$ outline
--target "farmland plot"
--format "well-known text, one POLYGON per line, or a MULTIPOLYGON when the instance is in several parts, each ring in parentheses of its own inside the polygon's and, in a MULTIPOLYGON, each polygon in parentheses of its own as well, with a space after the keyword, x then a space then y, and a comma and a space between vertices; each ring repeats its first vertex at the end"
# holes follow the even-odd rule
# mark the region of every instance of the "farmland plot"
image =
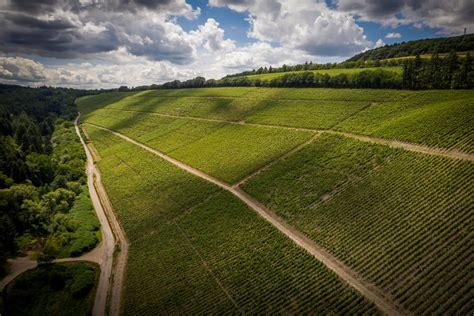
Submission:
POLYGON ((86 118, 86 122, 109 128, 129 136, 207 173, 231 183, 236 181, 309 139, 314 133, 302 131, 291 131, 280 129, 256 126, 242 125, 219 122, 206 122, 189 119, 162 117, 140 113, 133 113, 109 110, 98 110, 86 118))
POLYGON ((435 91, 417 92, 400 101, 374 104, 337 125, 334 129, 350 132, 406 141, 444 148, 452 148, 467 152, 474 153, 474 91, 435 91))
POLYGON ((309 255, 291 242, 231 195, 212 185, 181 170, 158 157, 107 132, 90 126, 85 127, 100 156, 98 164, 102 174, 102 179, 114 208, 130 242, 130 248, 124 297, 124 315, 136 314, 265 313, 377 313, 376 309, 309 255))
POLYGON ((361 110, 370 105, 372 103, 365 101, 360 101, 350 102, 344 101, 300 100, 283 100, 268 102, 269 105, 249 116, 245 122, 254 123, 294 127, 298 127, 318 129, 328 129, 361 110))
MULTIPOLYGON (((357 74, 363 71, 368 71, 381 70, 394 72, 398 74, 402 74, 402 67, 395 66, 393 67, 378 67, 356 68, 338 68, 328 69, 310 70, 306 70, 313 73, 322 75, 327 74, 333 76, 341 74, 345 74, 349 76, 349 77, 353 75, 357 74)), ((272 73, 250 75, 246 77, 253 81, 258 79, 263 81, 278 78, 288 74, 298 74, 306 71, 294 71, 290 72, 286 72, 272 73)))
POLYGON ((144 112, 154 112, 162 114, 240 122, 317 129, 333 129, 339 131, 391 139, 471 153, 474 153, 474 94, 473 90, 447 91, 438 90, 422 91, 409 91, 366 89, 312 89, 290 88, 208 88, 204 89, 154 90, 130 94, 114 93, 108 101, 104 94, 82 98, 78 101, 79 107, 87 113, 98 108, 144 112))
POLYGON ((323 134, 310 145, 293 155, 277 163, 243 185, 243 189, 265 204, 306 235, 330 251, 369 280, 393 296, 394 300, 416 314, 425 313, 472 314, 474 297, 469 282, 473 276, 474 243, 472 226, 474 218, 473 198, 474 164, 467 162, 429 156, 356 141, 338 136, 323 134))

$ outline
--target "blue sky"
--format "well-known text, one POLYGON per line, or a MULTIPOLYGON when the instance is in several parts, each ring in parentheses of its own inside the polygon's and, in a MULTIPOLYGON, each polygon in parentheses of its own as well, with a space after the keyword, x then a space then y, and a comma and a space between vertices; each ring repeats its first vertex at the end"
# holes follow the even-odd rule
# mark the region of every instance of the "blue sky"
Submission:
MULTIPOLYGON (((221 28, 224 29, 226 36, 236 41, 241 46, 246 44, 255 42, 256 40, 247 36, 250 25, 247 19, 249 13, 243 12, 237 12, 226 7, 210 7, 207 0, 193 0, 188 2, 191 6, 201 8, 201 14, 198 18, 191 20, 183 18, 178 18, 178 22, 185 30, 189 31, 195 29, 204 23, 208 18, 212 18, 219 22, 221 28)), ((440 28, 422 27, 416 27, 413 25, 386 26, 379 23, 363 21, 359 21, 357 24, 364 28, 365 33, 369 40, 375 42, 379 39, 383 39, 385 43, 390 44, 426 38, 436 38, 446 36, 440 33, 440 28), (384 38, 389 33, 399 33, 402 38, 384 38)), ((329 7, 335 8, 335 5, 328 1, 326 1, 329 7)))
POLYGON ((0 0, 0 82, 29 85, 44 84, 87 88, 146 85, 176 79, 183 80, 198 76, 216 79, 228 74, 270 65, 294 64, 310 61, 322 63, 342 61, 364 50, 404 41, 461 34, 466 26, 471 33, 474 26, 470 12, 474 11, 474 3, 462 0, 418 2, 403 0, 389 2, 374 0, 119 0, 41 0, 34 1, 12 0, 0 0))

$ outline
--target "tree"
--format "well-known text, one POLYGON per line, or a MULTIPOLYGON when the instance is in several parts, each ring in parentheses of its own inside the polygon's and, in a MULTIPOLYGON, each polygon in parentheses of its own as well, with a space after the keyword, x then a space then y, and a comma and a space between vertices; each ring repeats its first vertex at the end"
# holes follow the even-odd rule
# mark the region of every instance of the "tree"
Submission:
POLYGON ((466 55, 465 59, 464 59, 460 68, 459 75, 458 75, 456 87, 461 88, 468 89, 473 87, 472 79, 470 73, 471 75, 472 69, 472 59, 469 52, 466 55))
POLYGON ((430 63, 429 76, 428 81, 429 79, 430 84, 429 86, 434 89, 439 89, 442 87, 442 83, 443 79, 441 73, 441 65, 442 63, 437 52, 436 52, 432 54, 430 63))
POLYGON ((454 75, 458 69, 459 65, 458 64, 458 60, 456 51, 452 50, 451 50, 446 60, 446 61, 445 82, 446 83, 444 83, 447 88, 452 88, 454 83, 453 80, 454 75))

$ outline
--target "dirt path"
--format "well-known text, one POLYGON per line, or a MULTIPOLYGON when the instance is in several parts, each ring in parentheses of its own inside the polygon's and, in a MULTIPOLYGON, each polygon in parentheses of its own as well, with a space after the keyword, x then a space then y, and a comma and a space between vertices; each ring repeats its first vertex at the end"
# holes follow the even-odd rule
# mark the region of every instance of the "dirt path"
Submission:
POLYGON ((32 260, 28 255, 23 257, 19 257, 14 259, 8 259, 7 261, 10 266, 10 270, 9 274, 2 279, 0 283, 0 291, 4 289, 11 281, 24 272, 28 270, 36 268, 38 264, 36 260, 32 260))
POLYGON ((141 113, 146 113, 151 115, 174 118, 189 119, 201 121, 216 122, 224 122, 230 124, 255 126, 302 131, 319 132, 324 132, 343 136, 361 141, 385 145, 396 148, 401 148, 410 151, 431 155, 470 161, 474 162, 474 154, 467 153, 455 150, 451 150, 411 143, 402 141, 386 139, 382 138, 357 134, 346 132, 342 132, 331 130, 308 128, 304 128, 257 123, 239 122, 216 119, 212 119, 189 116, 183 116, 142 111, 130 110, 124 110, 107 108, 107 110, 141 113))
POLYGON ((112 272, 113 262, 113 255, 115 244, 115 239, 97 191, 95 188, 95 179, 96 169, 92 155, 81 135, 78 124, 79 114, 74 122, 77 135, 78 135, 86 153, 87 159, 86 173, 90 197, 101 225, 103 241, 103 250, 101 255, 100 264, 101 269, 100 276, 93 308, 93 315, 104 315, 106 312, 108 294, 112 272))
MULTIPOLYGON (((3 278, 0 283, 0 291, 2 290, 12 281, 18 276, 24 272, 28 270, 36 268, 38 265, 37 260, 33 260, 30 253, 26 256, 6 260, 9 264, 11 269, 8 275, 3 278)), ((80 256, 76 257, 72 257, 56 259, 51 262, 55 263, 78 262, 83 261, 96 263, 100 265, 102 261, 102 254, 105 249, 102 242, 91 251, 80 256)))
POLYGON ((102 184, 99 170, 96 168, 93 155, 83 139, 78 124, 79 114, 75 121, 75 128, 86 153, 87 157, 87 178, 89 191, 91 199, 102 227, 103 245, 103 250, 100 262, 101 268, 101 273, 94 304, 93 315, 103 315, 107 313, 107 305, 110 292, 110 297, 108 314, 115 315, 119 315, 121 304, 121 297, 123 286, 123 282, 128 252, 128 242, 123 231, 116 218, 105 190, 102 184), (116 239, 121 250, 114 254, 116 246, 116 239), (115 262, 114 261, 114 255, 116 255, 115 262))
POLYGON ((355 272, 321 247, 306 237, 274 213, 241 190, 230 185, 203 172, 181 162, 159 151, 149 147, 124 135, 106 128, 92 124, 86 123, 100 129, 105 130, 160 157, 178 167, 190 173, 216 185, 228 191, 238 198, 253 210, 299 246, 308 252, 364 296, 378 306, 380 310, 389 315, 400 315, 408 314, 385 296, 382 291, 372 285, 364 280, 355 272))

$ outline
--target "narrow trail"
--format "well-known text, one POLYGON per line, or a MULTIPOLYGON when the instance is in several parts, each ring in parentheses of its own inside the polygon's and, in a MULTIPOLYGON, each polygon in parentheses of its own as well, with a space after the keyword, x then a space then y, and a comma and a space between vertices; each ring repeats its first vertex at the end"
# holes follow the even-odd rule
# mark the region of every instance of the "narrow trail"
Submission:
POLYGON ((18 276, 24 272, 35 268, 39 265, 36 260, 32 260, 29 256, 23 256, 25 257, 20 257, 12 259, 8 259, 7 261, 10 265, 11 269, 8 275, 3 278, 0 283, 0 292, 12 281, 18 276))
POLYGON ((105 315, 107 306, 107 301, 113 265, 113 256, 115 245, 115 238, 106 215, 105 211, 98 193, 95 186, 95 176, 97 172, 92 155, 80 132, 78 121, 80 117, 79 113, 74 122, 76 132, 84 148, 87 158, 87 163, 86 170, 88 187, 91 200, 101 225, 103 240, 103 251, 101 256, 100 265, 101 269, 100 276, 93 308, 93 315, 105 315))
POLYGON ((386 297, 382 291, 364 280, 355 272, 323 248, 312 241, 282 219, 277 215, 257 201, 241 190, 190 166, 163 153, 157 150, 147 146, 127 136, 104 127, 89 123, 84 123, 106 131, 107 131, 162 158, 183 170, 214 184, 233 194, 282 233, 292 240, 296 244, 305 250, 331 270, 347 283, 376 305, 383 312, 388 315, 400 315, 407 314, 403 309, 386 297))
POLYGON ((101 175, 94 162, 94 156, 82 137, 78 124, 80 112, 75 121, 75 129, 87 155, 87 174, 89 193, 102 227, 103 239, 103 251, 101 263, 101 273, 93 310, 93 315, 106 315, 104 314, 116 315, 120 314, 123 284, 127 258, 128 258, 128 242, 124 232, 115 216, 112 206, 101 181, 101 175), (117 240, 120 250, 115 255, 116 244, 117 240), (110 300, 108 300, 110 293, 110 300))
POLYGON ((386 139, 377 137, 357 134, 346 132, 337 131, 329 129, 323 129, 307 128, 286 126, 266 124, 230 121, 226 120, 202 118, 201 117, 185 116, 166 114, 146 111, 128 110, 105 108, 107 110, 138 113, 144 113, 157 116, 195 120, 202 121, 227 123, 230 124, 256 126, 301 131, 318 132, 323 133, 323 132, 342 136, 366 142, 385 145, 395 148, 401 148, 410 151, 424 154, 437 156, 454 159, 463 160, 474 162, 474 154, 459 151, 427 146, 403 141, 386 139))
MULTIPOLYGON (((11 271, 0 282, 0 291, 2 290, 19 275, 29 270, 36 268, 38 264, 37 260, 33 260, 31 257, 31 253, 29 253, 25 256, 9 259, 6 261, 9 263, 11 271)), ((82 262, 91 262, 96 264, 101 265, 102 259, 102 254, 104 250, 104 245, 102 241, 92 250, 80 256, 76 257, 59 258, 52 261, 54 263, 82 262)))

